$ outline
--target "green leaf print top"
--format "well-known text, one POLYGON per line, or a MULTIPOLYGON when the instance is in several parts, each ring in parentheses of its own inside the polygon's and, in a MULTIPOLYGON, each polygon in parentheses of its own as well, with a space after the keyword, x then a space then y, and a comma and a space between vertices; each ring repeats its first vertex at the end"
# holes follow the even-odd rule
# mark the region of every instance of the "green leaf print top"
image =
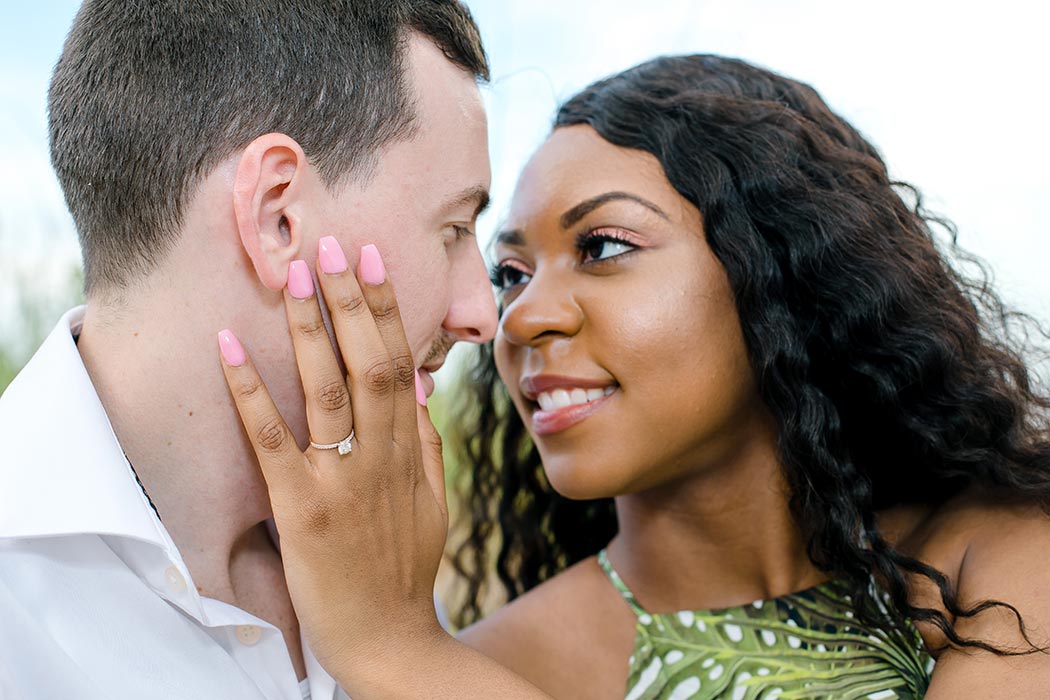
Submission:
POLYGON ((611 565, 604 549, 597 557, 602 568, 637 616, 636 633, 625 700, 922 700, 933 664, 914 626, 875 628, 861 625, 853 617, 848 590, 842 582, 833 581, 778 598, 727 609, 651 614, 644 610, 611 565))

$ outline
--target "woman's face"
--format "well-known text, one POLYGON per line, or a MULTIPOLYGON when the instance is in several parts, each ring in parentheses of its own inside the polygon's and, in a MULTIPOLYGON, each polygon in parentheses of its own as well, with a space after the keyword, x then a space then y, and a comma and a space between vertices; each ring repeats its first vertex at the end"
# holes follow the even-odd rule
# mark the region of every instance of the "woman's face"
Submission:
POLYGON ((671 186, 659 162, 650 154, 611 145, 587 125, 558 128, 532 158, 519 180, 508 219, 497 239, 495 279, 502 290, 503 313, 495 341, 496 366, 537 446, 552 485, 563 495, 580 499, 616 496, 670 484, 697 471, 732 467, 768 427, 768 415, 758 398, 726 272, 705 243, 700 212, 671 186))

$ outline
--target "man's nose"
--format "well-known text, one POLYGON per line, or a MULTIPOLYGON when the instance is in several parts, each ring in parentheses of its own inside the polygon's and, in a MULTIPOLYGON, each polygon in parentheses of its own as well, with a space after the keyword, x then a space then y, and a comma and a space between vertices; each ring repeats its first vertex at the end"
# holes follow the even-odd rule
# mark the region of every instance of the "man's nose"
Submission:
POLYGON ((453 267, 451 277, 452 290, 450 307, 444 323, 445 329, 458 340, 481 344, 491 341, 495 335, 498 319, 498 315, 495 298, 481 252, 477 245, 471 245, 461 252, 461 256, 453 267))

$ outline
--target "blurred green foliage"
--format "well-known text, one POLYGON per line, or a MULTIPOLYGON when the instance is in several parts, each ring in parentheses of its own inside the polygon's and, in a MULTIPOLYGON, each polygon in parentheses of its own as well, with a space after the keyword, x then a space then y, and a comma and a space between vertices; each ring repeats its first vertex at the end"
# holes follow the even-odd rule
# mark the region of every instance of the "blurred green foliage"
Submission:
MULTIPOLYGON (((439 434, 443 437, 443 445, 446 485, 451 497, 454 485, 459 476, 460 467, 457 458, 456 451, 450 443, 451 430, 453 425, 458 419, 456 412, 459 407, 455 395, 459 385, 459 381, 453 381, 439 384, 437 389, 427 402, 427 408, 432 421, 439 434)), ((454 372, 457 368, 451 367, 443 371, 454 372)))

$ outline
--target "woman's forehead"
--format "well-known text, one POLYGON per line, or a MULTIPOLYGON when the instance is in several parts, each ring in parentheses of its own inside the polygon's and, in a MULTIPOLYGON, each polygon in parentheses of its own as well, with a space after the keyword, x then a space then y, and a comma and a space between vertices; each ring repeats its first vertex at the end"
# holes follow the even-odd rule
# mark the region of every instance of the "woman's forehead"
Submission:
POLYGON ((647 152, 619 147, 606 141, 589 126, 575 125, 556 129, 533 155, 519 177, 506 224, 511 227, 521 226, 538 215, 558 215, 583 201, 611 192, 628 192, 654 202, 666 210, 677 210, 682 199, 670 184, 659 161, 647 152))

